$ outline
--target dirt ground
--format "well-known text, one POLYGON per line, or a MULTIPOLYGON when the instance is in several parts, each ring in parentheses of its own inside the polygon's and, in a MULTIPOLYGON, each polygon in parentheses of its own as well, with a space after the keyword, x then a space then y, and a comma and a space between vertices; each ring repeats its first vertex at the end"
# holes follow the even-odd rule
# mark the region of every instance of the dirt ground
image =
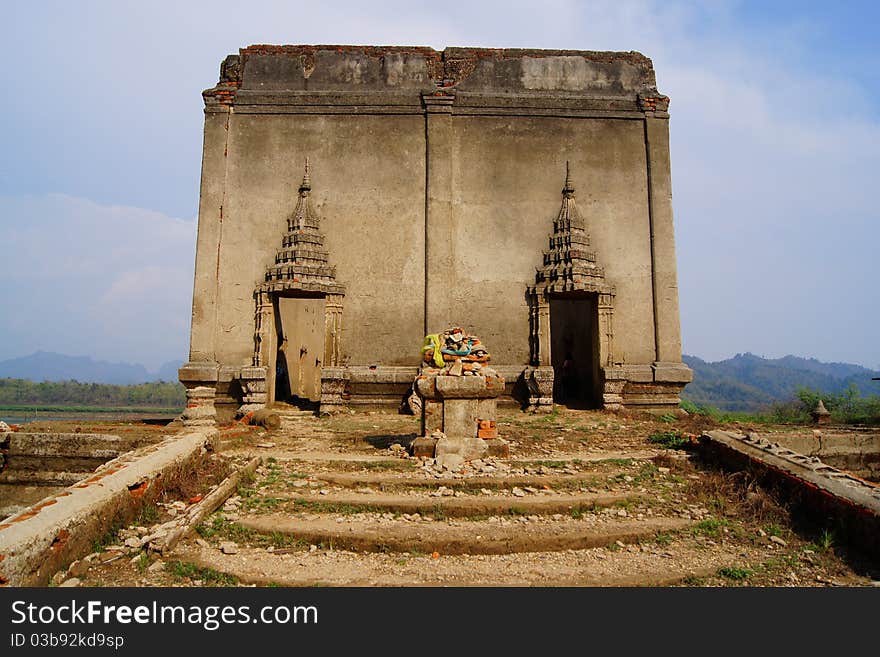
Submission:
MULTIPOLYGON (((704 464, 687 440, 715 425, 705 417, 640 416, 560 409, 549 415, 532 415, 511 409, 499 409, 498 433, 510 443, 510 459, 488 458, 449 472, 429 460, 407 457, 404 448, 418 433, 417 417, 377 412, 328 417, 288 417, 280 430, 270 431, 236 424, 222 428, 222 449, 210 471, 194 477, 191 488, 146 510, 139 522, 99 541, 77 571, 79 584, 93 586, 200 586, 223 585, 298 586, 335 585, 368 586, 872 586, 880 579, 879 565, 865 560, 831 533, 792 517, 782 501, 738 473, 722 473, 704 464), (185 511, 216 484, 223 469, 238 467, 255 455, 263 459, 253 478, 241 483, 235 494, 172 553, 163 557, 124 545, 127 539, 144 535, 165 519, 185 511), (671 435, 680 449, 665 448, 662 439, 671 435)), ((760 426, 762 435, 791 428, 760 426)), ((70 579, 72 573, 58 573, 54 585, 70 579)), ((133 431, 162 431, 161 427, 129 427, 133 431)))

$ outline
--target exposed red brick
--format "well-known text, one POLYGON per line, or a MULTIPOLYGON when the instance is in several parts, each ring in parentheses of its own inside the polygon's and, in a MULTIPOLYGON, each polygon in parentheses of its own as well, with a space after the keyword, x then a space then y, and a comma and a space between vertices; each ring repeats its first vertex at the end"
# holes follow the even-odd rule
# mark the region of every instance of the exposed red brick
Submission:
POLYGON ((69 540, 70 534, 66 529, 62 529, 55 538, 50 546, 50 550, 57 553, 61 551, 65 547, 68 540, 69 540))
POLYGON ((139 484, 129 487, 129 491, 133 498, 138 498, 143 497, 148 487, 148 482, 145 481, 139 484))

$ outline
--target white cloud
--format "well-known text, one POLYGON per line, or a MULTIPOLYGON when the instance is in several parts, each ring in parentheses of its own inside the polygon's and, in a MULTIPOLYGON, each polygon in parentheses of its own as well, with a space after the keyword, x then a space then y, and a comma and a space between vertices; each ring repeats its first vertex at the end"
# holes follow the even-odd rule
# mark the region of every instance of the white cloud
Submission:
POLYGON ((5 321, 0 326, 0 359, 16 356, 40 349, 76 355, 86 355, 114 361, 139 362, 154 369, 167 360, 186 358, 195 246, 195 220, 182 220, 137 207, 105 206, 86 199, 54 194, 42 196, 0 197, 0 221, 6 229, 5 255, 0 264, 5 321))

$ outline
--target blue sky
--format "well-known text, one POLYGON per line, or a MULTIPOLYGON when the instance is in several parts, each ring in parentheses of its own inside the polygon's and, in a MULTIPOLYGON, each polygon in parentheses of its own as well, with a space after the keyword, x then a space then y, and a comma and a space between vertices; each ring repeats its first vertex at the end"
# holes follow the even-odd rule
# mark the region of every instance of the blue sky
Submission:
POLYGON ((875 46, 880 10, 875 3, 617 1, 613 2, 362 3, 232 2, 9 2, 0 28, 7 59, 1 70, 3 147, 0 157, 0 303, 0 360, 42 350, 157 366, 166 361, 186 358, 203 121, 200 91, 215 84, 221 58, 250 43, 345 43, 637 50, 654 59, 660 90, 670 96, 674 197, 684 351, 715 361, 745 350, 770 357, 793 354, 880 367, 880 307, 876 285, 880 261, 880 216, 874 196, 880 162, 880 127, 871 92, 880 84, 880 57, 875 46))

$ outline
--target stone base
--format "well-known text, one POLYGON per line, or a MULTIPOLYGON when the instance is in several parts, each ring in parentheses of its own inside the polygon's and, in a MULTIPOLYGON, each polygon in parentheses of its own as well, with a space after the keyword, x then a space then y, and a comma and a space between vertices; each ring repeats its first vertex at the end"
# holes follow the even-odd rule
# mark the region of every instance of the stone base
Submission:
POLYGON ((488 455, 492 457, 501 458, 510 458, 510 449, 508 441, 500 438, 495 439, 486 441, 488 446, 488 455))
POLYGON ((527 410, 534 413, 551 413, 553 408, 554 369, 548 365, 534 368, 527 368, 523 373, 528 393, 527 410))
POLYGON ((441 434, 437 441, 435 451, 435 459, 439 465, 446 465, 451 468, 468 461, 480 459, 488 455, 488 448, 487 441, 474 437, 449 436, 441 434))
POLYGON ((680 394, 686 384, 665 382, 661 383, 626 383, 623 393, 623 409, 631 411, 647 412, 657 414, 686 414, 680 407, 680 394))
POLYGON ((184 426, 189 427, 214 427, 216 424, 216 411, 214 406, 215 392, 214 388, 205 386, 200 386, 188 389, 186 392, 187 398, 187 405, 183 412, 182 417, 184 426))
MULTIPOLYGON (((410 445, 410 451, 411 455, 417 458, 436 458, 437 454, 436 449, 438 438, 429 436, 417 437, 410 445)), ((510 458, 510 452, 509 441, 499 438, 484 441, 486 448, 486 455, 490 457, 503 458, 510 458)))
POLYGON ((414 439, 410 445, 410 454, 415 457, 434 458, 435 456, 435 450, 438 439, 428 436, 424 436, 414 439))

